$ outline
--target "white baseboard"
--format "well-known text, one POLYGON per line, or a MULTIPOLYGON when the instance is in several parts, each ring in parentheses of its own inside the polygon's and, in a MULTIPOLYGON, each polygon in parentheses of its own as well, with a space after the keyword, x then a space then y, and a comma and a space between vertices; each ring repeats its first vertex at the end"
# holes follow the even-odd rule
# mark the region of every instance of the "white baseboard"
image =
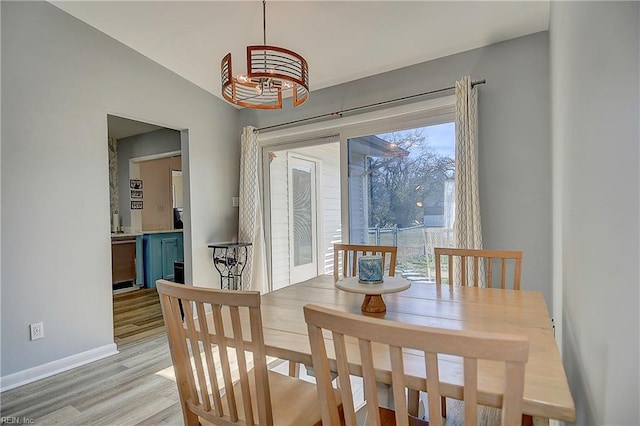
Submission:
POLYGON ((62 372, 63 372, 118 353, 116 343, 112 343, 107 345, 44 364, 8 375, 0 378, 0 392, 6 391, 62 372))

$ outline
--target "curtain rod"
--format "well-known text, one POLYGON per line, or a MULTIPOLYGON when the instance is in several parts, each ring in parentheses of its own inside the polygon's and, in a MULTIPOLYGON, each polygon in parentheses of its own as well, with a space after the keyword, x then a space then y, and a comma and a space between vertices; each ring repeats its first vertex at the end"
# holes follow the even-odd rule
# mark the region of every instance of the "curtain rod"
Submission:
MULTIPOLYGON (((410 99, 451 90, 455 89, 455 86, 454 86, 444 88, 398 98, 394 99, 346 109, 335 112, 327 113, 315 116, 274 125, 254 129, 254 133, 266 130, 290 125, 314 120, 322 118, 338 116, 342 117, 343 114, 355 111, 393 103, 410 99)), ((486 79, 474 81, 470 85, 473 86, 486 83, 486 79)))

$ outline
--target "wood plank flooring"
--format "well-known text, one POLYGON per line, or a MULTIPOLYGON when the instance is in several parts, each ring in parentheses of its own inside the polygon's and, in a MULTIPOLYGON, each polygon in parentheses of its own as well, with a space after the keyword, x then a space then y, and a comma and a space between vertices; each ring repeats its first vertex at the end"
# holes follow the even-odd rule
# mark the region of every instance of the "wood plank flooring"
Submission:
POLYGON ((163 333, 165 332, 164 324, 158 294, 156 288, 144 288, 128 292, 113 294, 114 337, 115 343, 119 346, 123 345, 163 333))
POLYGON ((161 334, 121 347, 118 354, 0 394, 1 416, 17 417, 23 419, 29 419, 40 425, 60 424, 65 425, 129 425, 183 424, 166 336, 161 334))

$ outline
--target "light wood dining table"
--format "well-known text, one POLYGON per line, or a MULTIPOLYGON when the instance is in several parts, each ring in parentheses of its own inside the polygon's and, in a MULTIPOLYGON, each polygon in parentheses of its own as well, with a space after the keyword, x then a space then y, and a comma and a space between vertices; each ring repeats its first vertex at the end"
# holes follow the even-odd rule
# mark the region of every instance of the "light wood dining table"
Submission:
MULTIPOLYGON (((576 420, 575 406, 554 336, 552 324, 542 294, 538 292, 449 286, 432 283, 414 283, 405 291, 384 295, 387 311, 379 314, 368 314, 361 311, 362 295, 342 291, 336 288, 332 276, 322 276, 263 295, 261 301, 265 342, 268 355, 308 365, 312 364, 308 335, 302 308, 307 302, 351 313, 374 316, 394 321, 449 329, 524 334, 530 339, 530 356, 526 367, 523 406, 523 414, 571 422, 576 420)), ((479 404, 499 407, 503 368, 501 364, 482 360, 478 367, 479 404)), ((444 396, 462 400, 463 375, 461 358, 441 355, 440 370, 441 390, 444 396)), ((405 351, 405 365, 412 388, 427 391, 423 357, 409 351, 405 351)), ((391 384, 390 365, 384 358, 389 353, 381 350, 376 362, 378 381, 391 384)), ((354 364, 350 366, 352 374, 359 375, 359 365, 354 364)), ((330 333, 324 336, 330 342, 330 333)))

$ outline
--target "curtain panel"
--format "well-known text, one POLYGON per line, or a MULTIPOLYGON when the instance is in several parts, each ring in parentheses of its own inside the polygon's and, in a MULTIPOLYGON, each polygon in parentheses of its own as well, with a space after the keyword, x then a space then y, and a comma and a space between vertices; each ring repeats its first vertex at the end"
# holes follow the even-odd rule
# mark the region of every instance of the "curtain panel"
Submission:
MULTIPOLYGON (((456 118, 455 165, 455 211, 454 232, 455 244, 457 248, 482 249, 482 237, 478 182, 478 146, 477 89, 472 86, 470 76, 466 76, 455 83, 455 93, 456 99, 455 114, 456 118)), ((456 282, 460 282, 460 265, 454 265, 454 274, 456 278, 456 282)), ((484 286, 484 272, 479 270, 482 281, 480 285, 484 286)))
POLYGON ((242 129, 241 138, 240 177, 239 194, 239 211, 238 242, 248 242, 252 244, 243 275, 243 289, 259 291, 263 294, 268 291, 268 283, 266 267, 266 256, 264 232, 262 213, 262 203, 259 182, 259 164, 260 158, 258 146, 258 135, 254 127, 248 126, 242 129))

